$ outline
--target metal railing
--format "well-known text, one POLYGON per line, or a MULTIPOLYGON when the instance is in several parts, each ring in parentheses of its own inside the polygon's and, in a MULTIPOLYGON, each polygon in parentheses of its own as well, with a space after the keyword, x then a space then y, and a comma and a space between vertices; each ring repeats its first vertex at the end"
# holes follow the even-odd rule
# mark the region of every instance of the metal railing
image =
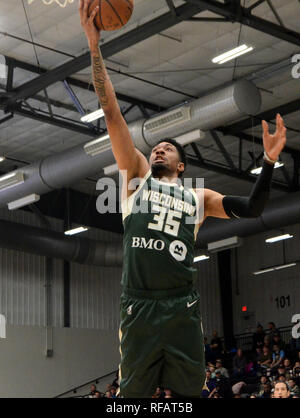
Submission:
MULTIPOLYGON (((253 333, 245 333, 243 334, 239 334, 235 335, 236 347, 236 348, 240 348, 244 350, 245 351, 252 350, 253 342, 253 333)), ((291 342, 292 335, 291 332, 292 326, 284 326, 286 327, 282 327, 278 328, 278 329, 280 333, 281 339, 285 344, 288 348, 290 346, 291 342)), ((268 330, 264 330, 265 334, 268 330)))
POLYGON ((111 384, 114 379, 118 370, 114 371, 102 376, 89 381, 79 386, 72 388, 67 391, 55 396, 54 398, 72 397, 73 398, 83 398, 88 396, 89 392, 90 386, 94 384, 96 385, 100 384, 105 384, 105 380, 111 377, 111 384), (79 392, 84 392, 80 395, 79 392))

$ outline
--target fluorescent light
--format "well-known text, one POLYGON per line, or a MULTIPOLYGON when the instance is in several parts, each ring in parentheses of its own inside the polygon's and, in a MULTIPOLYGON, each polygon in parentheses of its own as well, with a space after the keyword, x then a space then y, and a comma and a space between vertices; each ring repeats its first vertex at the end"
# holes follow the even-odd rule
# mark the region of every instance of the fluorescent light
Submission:
POLYGON ((254 275, 258 275, 266 273, 273 271, 281 270, 282 269, 291 267, 296 266, 297 263, 293 262, 293 263, 286 264, 272 267, 258 271, 253 273, 254 275))
POLYGON ((82 117, 81 116, 81 121, 84 122, 88 122, 88 123, 101 118, 104 116, 104 113, 102 109, 98 109, 98 110, 88 114, 82 117))
POLYGON ((282 235, 266 239, 265 242, 269 243, 273 243, 279 241, 288 239, 293 238, 293 235, 287 234, 283 234, 285 235, 282 235))
POLYGON ((289 263, 291 264, 287 264, 275 267, 274 269, 276 270, 280 270, 282 269, 291 267, 296 266, 296 263, 289 263))
POLYGON ((273 271, 274 271, 274 270, 273 266, 272 268, 265 269, 263 270, 257 271, 252 274, 257 275, 258 275, 266 273, 273 271))
MULTIPOLYGON (((260 168, 256 168, 252 170, 251 169, 251 174, 259 175, 261 173, 262 169, 262 167, 258 167, 260 168)), ((285 165, 283 164, 285 163, 280 162, 276 162, 274 166, 275 169, 279 168, 285 165)))
POLYGON ((199 256, 194 258, 194 262, 197 262, 209 259, 211 257, 204 255, 199 256))
POLYGON ((15 201, 8 203, 8 208, 9 210, 13 210, 29 205, 34 203, 40 200, 40 196, 35 194, 31 194, 15 201))
POLYGON ((244 44, 240 46, 224 53, 214 58, 212 61, 214 63, 222 64, 228 61, 236 58, 253 50, 255 48, 251 47, 248 46, 244 44))
POLYGON ((195 141, 206 138, 205 137, 205 132, 198 129, 198 130, 191 131, 179 136, 174 138, 179 144, 183 146, 195 141))
POLYGON ((106 151, 111 148, 110 138, 109 135, 105 135, 101 137, 90 142, 85 144, 84 146, 84 150, 87 154, 91 156, 95 156, 102 153, 102 152, 106 151))
POLYGON ((0 156, 0 163, 4 161, 6 158, 4 156, 0 156))
POLYGON ((115 164, 113 164, 104 168, 104 174, 107 175, 112 175, 117 173, 118 171, 118 166, 115 162, 115 164))
POLYGON ((88 228, 82 227, 77 227, 79 228, 75 228, 64 232, 65 235, 73 235, 84 232, 88 230, 88 228))
POLYGON ((237 236, 233 236, 225 239, 214 242, 208 243, 207 247, 209 252, 212 253, 225 250, 225 249, 229 249, 237 247, 241 245, 242 245, 242 239, 237 236))
POLYGON ((3 190, 12 187, 16 185, 24 182, 24 176, 22 172, 18 171, 14 172, 13 172, 0 177, 0 190, 3 190))

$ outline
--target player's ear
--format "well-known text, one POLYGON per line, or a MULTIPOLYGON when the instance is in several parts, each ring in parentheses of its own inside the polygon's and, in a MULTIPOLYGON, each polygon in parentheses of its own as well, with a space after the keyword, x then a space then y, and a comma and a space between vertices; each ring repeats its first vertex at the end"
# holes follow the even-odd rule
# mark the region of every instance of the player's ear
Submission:
POLYGON ((185 169, 185 166, 183 162, 179 162, 178 165, 178 169, 180 173, 183 173, 185 169))

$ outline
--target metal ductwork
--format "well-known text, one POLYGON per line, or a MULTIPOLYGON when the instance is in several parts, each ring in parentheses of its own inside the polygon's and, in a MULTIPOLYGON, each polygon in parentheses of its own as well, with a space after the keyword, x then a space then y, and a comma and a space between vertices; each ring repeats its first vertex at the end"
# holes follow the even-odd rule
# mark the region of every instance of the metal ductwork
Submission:
MULTIPOLYGON (((259 90, 251 82, 242 80, 204 97, 187 103, 148 119, 142 119, 129 124, 130 133, 137 148, 146 155, 157 141, 166 137, 176 137, 197 129, 204 131, 218 127, 227 123, 231 123, 246 115, 254 115, 260 110, 261 98, 259 90)), ((102 168, 112 165, 115 161, 111 149, 109 137, 107 135, 103 137, 75 147, 32 164, 21 168, 5 176, 5 186, 1 187, 4 179, 0 177, 0 207, 32 194, 41 195, 56 189, 69 186, 89 176, 95 175, 102 168), (8 176, 14 173, 23 178, 18 182, 8 176)))
MULTIPOLYGON (((27 252, 47 257, 63 259, 67 261, 98 266, 109 267, 122 267, 123 255, 122 244, 104 243, 88 239, 75 237, 68 237, 61 233, 8 221, 0 220, 0 247, 27 252)), ((208 242, 213 242, 233 236, 245 237, 270 230, 276 229, 295 224, 300 223, 300 192, 291 194, 283 198, 277 198, 270 201, 261 217, 253 219, 245 219, 225 220, 208 218, 200 229, 196 244, 196 248, 207 249, 208 242)))
POLYGON ((218 241, 232 236, 245 237, 295 224, 300 223, 300 192, 286 195, 286 196, 270 200, 263 213, 260 217, 252 219, 241 218, 241 219, 228 220, 208 218, 200 229, 198 235, 196 243, 196 248, 207 249, 207 243, 218 241))
POLYGON ((113 267, 122 266, 123 252, 121 244, 106 243, 83 238, 65 236, 63 233, 12 222, 4 220, 0 220, 0 247, 15 250, 26 252, 46 257, 62 259, 67 261, 98 266, 109 267, 113 267))

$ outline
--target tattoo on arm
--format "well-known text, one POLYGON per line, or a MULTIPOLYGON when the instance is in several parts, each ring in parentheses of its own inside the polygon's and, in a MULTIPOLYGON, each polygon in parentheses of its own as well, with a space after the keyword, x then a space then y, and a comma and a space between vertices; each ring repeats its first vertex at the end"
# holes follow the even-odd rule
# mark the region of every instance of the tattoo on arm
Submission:
POLYGON ((108 105, 108 98, 105 84, 107 80, 107 75, 102 56, 101 57, 100 50, 98 54, 92 54, 92 62, 94 81, 94 85, 97 95, 98 95, 101 106, 103 107, 108 105))

